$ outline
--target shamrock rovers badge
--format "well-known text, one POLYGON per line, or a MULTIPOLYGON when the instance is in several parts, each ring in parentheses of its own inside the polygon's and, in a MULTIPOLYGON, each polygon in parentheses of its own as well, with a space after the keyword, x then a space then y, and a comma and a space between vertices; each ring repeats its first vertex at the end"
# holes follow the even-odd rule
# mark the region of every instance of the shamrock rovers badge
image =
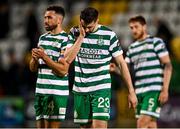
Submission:
POLYGON ((103 36, 99 36, 98 41, 97 39, 97 44, 101 46, 104 44, 103 36))

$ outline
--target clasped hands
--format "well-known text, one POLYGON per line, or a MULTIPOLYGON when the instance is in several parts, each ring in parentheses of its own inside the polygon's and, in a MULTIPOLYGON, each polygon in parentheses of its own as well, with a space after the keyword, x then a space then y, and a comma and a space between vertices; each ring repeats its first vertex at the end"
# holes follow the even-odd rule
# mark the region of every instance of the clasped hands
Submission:
POLYGON ((36 61, 41 58, 43 59, 46 55, 47 56, 45 53, 43 48, 41 47, 37 48, 33 48, 32 51, 32 59, 33 57, 35 61, 36 59, 36 61))

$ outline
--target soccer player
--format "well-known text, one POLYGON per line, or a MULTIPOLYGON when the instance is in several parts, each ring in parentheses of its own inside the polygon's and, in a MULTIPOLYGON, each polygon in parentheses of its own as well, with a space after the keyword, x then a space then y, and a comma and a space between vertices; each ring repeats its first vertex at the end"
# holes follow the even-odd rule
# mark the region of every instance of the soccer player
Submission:
POLYGON ((161 105, 168 101, 168 92, 169 86, 172 70, 172 68, 169 55, 167 50, 165 44, 162 39, 148 35, 147 30, 146 22, 144 17, 142 16, 136 16, 129 19, 129 26, 131 30, 133 36, 135 40, 135 42, 130 45, 127 52, 127 57, 125 58, 126 62, 132 65, 134 69, 135 79, 135 91, 137 95, 138 101, 137 110, 136 108, 137 126, 139 128, 157 128, 157 123, 156 121, 160 114, 161 105))
POLYGON ((80 124, 80 128, 107 128, 107 122, 110 118, 110 112, 111 90, 111 80, 109 71, 110 67, 110 60, 114 57, 116 61, 126 83, 128 88, 129 94, 129 101, 135 109, 137 102, 137 100, 128 69, 127 65, 122 55, 123 51, 119 45, 118 39, 116 35, 112 30, 105 26, 98 23, 98 12, 95 8, 88 7, 83 10, 80 15, 80 23, 79 28, 74 28, 71 29, 69 36, 69 40, 67 50, 68 53, 75 53, 70 56, 68 54, 67 57, 69 60, 75 58, 75 80, 73 88, 74 98, 74 122, 80 124), (80 33, 78 37, 78 29, 79 29, 80 33))
POLYGON ((69 65, 62 56, 64 52, 67 44, 68 38, 68 34, 62 29, 62 25, 63 19, 65 15, 65 12, 63 8, 59 6, 52 5, 47 8, 44 15, 44 25, 47 32, 40 36, 37 48, 32 49, 32 58, 30 62, 30 71, 38 71, 38 76, 36 85, 35 98, 35 106, 34 104, 36 114, 37 128, 60 128, 60 122, 64 120, 65 118, 66 109, 67 101, 69 93, 68 86, 68 79, 67 75, 66 75, 68 71, 69 65))

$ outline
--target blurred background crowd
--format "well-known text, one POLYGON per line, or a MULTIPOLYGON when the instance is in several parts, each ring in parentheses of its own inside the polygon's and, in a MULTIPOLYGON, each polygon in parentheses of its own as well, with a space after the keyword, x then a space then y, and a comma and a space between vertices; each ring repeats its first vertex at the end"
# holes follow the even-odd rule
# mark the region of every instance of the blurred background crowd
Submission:
MULTIPOLYGON (((170 98, 167 104, 165 104, 162 110, 160 118, 158 122, 159 127, 180 127, 180 81, 180 14, 180 0, 0 0, 0 117, 0 127, 35 127, 35 117, 33 104, 34 100, 34 94, 36 78, 36 73, 31 73, 28 67, 32 48, 36 47, 39 36, 45 32, 43 25, 43 17, 46 7, 51 4, 58 4, 64 7, 66 11, 66 16, 63 24, 65 31, 69 32, 69 29, 73 26, 78 24, 80 11, 86 7, 91 6, 96 8, 99 12, 100 23, 109 26, 112 30, 116 32, 125 53, 129 45, 133 40, 131 36, 130 30, 128 27, 128 20, 131 16, 139 14, 143 15, 147 20, 149 34, 160 37, 164 40, 170 53, 174 70, 170 86, 170 98)), ((121 77, 116 73, 111 73, 112 77, 112 102, 111 119, 109 123, 109 127, 135 127, 134 113, 132 109, 128 109, 127 98, 127 91, 121 80, 121 77)), ((73 123, 73 99, 71 94, 69 99, 67 119, 63 126, 64 127, 77 127, 73 123)), ((73 67, 70 67, 70 81, 71 83, 73 78, 73 67)))

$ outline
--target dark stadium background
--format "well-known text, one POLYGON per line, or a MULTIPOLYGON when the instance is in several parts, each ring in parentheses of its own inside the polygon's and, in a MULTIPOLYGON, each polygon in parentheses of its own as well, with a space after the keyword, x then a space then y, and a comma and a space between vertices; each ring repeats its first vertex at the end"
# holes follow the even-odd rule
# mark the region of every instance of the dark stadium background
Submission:
MULTIPOLYGON (((158 126, 167 128, 180 127, 180 50, 180 0, 0 0, 0 128, 9 127, 7 128, 16 127, 35 127, 35 117, 33 105, 34 99, 34 92, 35 88, 36 74, 29 71, 28 65, 30 58, 30 50, 37 45, 39 35, 45 32, 43 26, 43 14, 46 7, 50 4, 59 4, 66 8, 66 16, 64 22, 64 29, 68 32, 71 27, 78 24, 79 14, 82 9, 89 6, 95 7, 100 13, 100 23, 108 26, 117 33, 119 39, 122 47, 125 53, 129 44, 133 41, 128 26, 128 19, 130 16, 140 14, 144 16, 147 20, 149 30, 148 30, 151 35, 163 38, 170 53, 174 70, 170 86, 170 98, 168 102, 162 109, 161 116, 158 122, 158 126)), ((109 127, 123 127, 121 128, 135 127, 135 119, 133 110, 127 108, 127 90, 121 80, 121 77, 115 73, 111 73, 112 77, 112 102, 111 119, 109 122, 109 127)), ((63 127, 76 127, 78 126, 73 124, 73 99, 70 95, 66 120, 63 124, 63 127)), ((73 67, 70 68, 70 86, 72 87, 73 72, 73 67)))

